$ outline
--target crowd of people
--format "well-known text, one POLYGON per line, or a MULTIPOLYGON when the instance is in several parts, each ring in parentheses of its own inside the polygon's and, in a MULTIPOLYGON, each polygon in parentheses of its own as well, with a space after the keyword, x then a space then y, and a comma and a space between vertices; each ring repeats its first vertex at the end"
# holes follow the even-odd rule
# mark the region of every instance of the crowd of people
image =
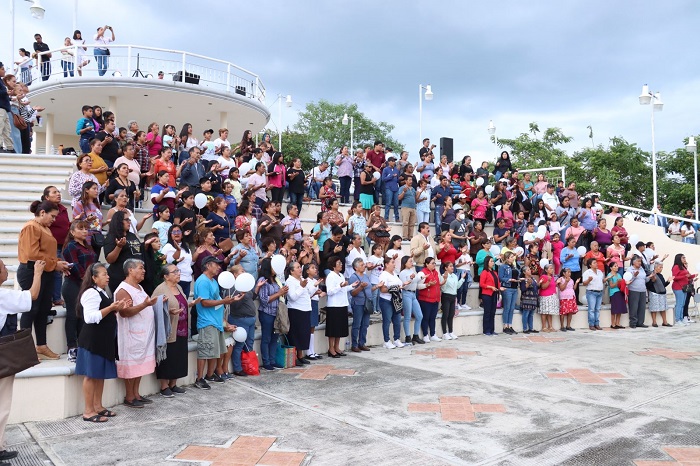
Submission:
MULTIPOLYGON (((235 376, 244 377, 243 354, 252 351, 256 326, 261 330, 261 369, 272 372, 280 367, 276 357, 281 330, 276 321, 281 308, 287 310, 286 342, 296 349, 296 365, 306 365, 320 359, 347 357, 340 341, 349 337, 351 352, 369 351, 367 333, 371 314, 381 314, 384 348, 391 349, 457 339, 454 316, 470 309, 466 300, 473 280, 479 284, 478 301, 483 310, 483 335, 494 336, 496 309, 502 307, 502 333, 514 334, 514 308, 520 307, 523 333, 573 331, 572 318, 581 305, 579 287, 584 286, 590 331, 601 330, 600 309, 604 293, 610 298, 612 329, 622 329, 621 314, 629 313, 629 328, 646 328, 645 315, 648 304, 654 327, 672 325, 666 318, 668 284, 675 295, 674 325, 688 325, 688 306, 698 276, 690 272, 684 254, 675 255, 669 281, 664 275, 663 257, 652 244, 627 233, 619 210, 604 213, 595 196, 580 197, 574 183, 552 185, 541 175, 520 177, 504 151, 495 164, 484 163, 474 172, 468 155, 458 165, 444 158, 436 165, 428 139, 414 168, 405 152, 387 157, 382 142, 351 156, 344 146, 334 161, 341 188, 338 195, 325 162, 306 174, 298 158, 286 162, 266 135, 258 145, 247 130, 236 147, 230 143, 225 127, 212 142, 213 130, 204 131, 201 142, 187 123, 177 134, 174 125, 150 123, 145 133, 134 120, 117 130, 114 114, 86 105, 75 129, 82 150, 68 184, 71 208, 64 207, 59 189, 49 185, 30 209, 34 216, 19 233, 17 281, 23 290, 31 291, 32 305, 21 314, 21 328, 34 328, 38 358, 59 359, 46 343, 46 322, 53 305, 66 305, 65 328, 69 359, 84 378, 84 421, 105 422, 116 413, 101 404, 104 379, 124 379, 126 407, 142 408, 152 402, 139 391, 141 377, 156 372, 162 396, 169 398, 187 392, 176 383, 188 374, 187 340, 197 340, 197 375, 194 387, 206 390, 235 376), (223 289, 216 280, 224 270, 239 278, 249 274, 255 282, 252 290, 223 289), (305 228, 299 217, 306 197, 322 199, 321 210, 312 229, 305 228), (324 317, 328 351, 320 356, 315 331, 324 317), (149 192, 153 209, 139 220, 135 213, 149 192), (391 210, 402 225, 402 235, 392 235, 388 221, 391 210), (246 329, 245 341, 235 341, 232 336, 238 328, 246 329), (276 256, 283 256, 284 272, 272 266, 276 256), (154 220, 148 232, 141 231, 151 216, 154 220), (534 314, 540 314, 540 330, 535 329, 534 314), (484 226, 495 224, 490 237, 484 226)), ((1 335, 17 331, 17 315, 8 313, 1 335)))

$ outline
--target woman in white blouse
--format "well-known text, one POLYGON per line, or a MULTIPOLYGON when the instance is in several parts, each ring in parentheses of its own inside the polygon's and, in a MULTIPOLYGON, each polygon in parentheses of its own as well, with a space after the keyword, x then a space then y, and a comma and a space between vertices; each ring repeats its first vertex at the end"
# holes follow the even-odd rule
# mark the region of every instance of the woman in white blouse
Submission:
POLYGON ((193 276, 193 270, 192 266, 193 262, 192 255, 189 246, 182 238, 190 231, 184 231, 180 225, 172 225, 168 231, 168 242, 162 246, 161 252, 166 256, 166 263, 176 264, 180 272, 180 280, 178 284, 182 289, 185 298, 189 298, 193 276))
POLYGON ((309 360, 304 357, 304 351, 309 349, 311 321, 311 298, 310 289, 307 287, 309 280, 302 277, 302 267, 298 262, 294 261, 288 265, 286 285, 288 286, 289 290, 286 296, 290 327, 288 335, 289 344, 295 347, 297 352, 297 365, 300 366, 310 364, 309 360))
POLYGON ((368 260, 366 254, 362 248, 363 239, 361 235, 355 232, 352 236, 352 240, 348 254, 345 260, 345 276, 348 280, 354 272, 352 265, 355 259, 360 258, 365 262, 368 260))
POLYGON ((349 336, 348 305, 349 307, 348 293, 358 282, 349 286, 341 272, 343 267, 343 262, 341 258, 334 256, 328 259, 327 265, 330 269, 330 273, 326 277, 327 296, 326 315, 326 329, 325 333, 328 338, 328 357, 337 358, 347 355, 340 350, 340 339, 349 336))
POLYGON ((393 258, 384 256, 384 270, 379 277, 379 281, 384 285, 380 287, 379 300, 379 307, 382 313, 382 327, 384 339, 384 347, 388 349, 400 348, 406 346, 401 341, 401 314, 400 309, 397 309, 395 303, 397 296, 391 296, 397 292, 400 299, 402 285, 411 283, 412 279, 408 280, 407 283, 403 283, 399 277, 395 274, 395 262, 393 258), (389 328, 391 323, 393 326, 393 344, 390 339, 389 334, 389 328))
POLYGON ((85 324, 82 328, 78 341, 78 353, 75 371, 76 375, 84 375, 83 390, 85 406, 83 416, 84 421, 101 423, 107 421, 109 417, 114 417, 115 413, 104 408, 101 403, 105 379, 117 378, 117 374, 115 361, 116 351, 116 334, 117 324, 116 313, 132 305, 130 300, 113 301, 108 289, 109 277, 105 265, 98 262, 91 265, 84 277, 79 296, 78 315, 82 314, 85 324))

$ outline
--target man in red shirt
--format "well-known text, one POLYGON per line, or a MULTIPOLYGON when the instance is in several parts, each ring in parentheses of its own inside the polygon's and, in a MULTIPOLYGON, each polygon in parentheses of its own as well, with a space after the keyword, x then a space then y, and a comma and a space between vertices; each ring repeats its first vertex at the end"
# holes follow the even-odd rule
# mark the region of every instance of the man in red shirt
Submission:
MULTIPOLYGON (((367 154, 367 158, 376 170, 380 172, 385 168, 386 164, 384 149, 384 144, 380 141, 376 140, 374 144, 374 150, 370 150, 367 154)), ((379 204, 379 196, 382 191, 381 180, 380 178, 375 185, 374 200, 375 204, 379 204)))

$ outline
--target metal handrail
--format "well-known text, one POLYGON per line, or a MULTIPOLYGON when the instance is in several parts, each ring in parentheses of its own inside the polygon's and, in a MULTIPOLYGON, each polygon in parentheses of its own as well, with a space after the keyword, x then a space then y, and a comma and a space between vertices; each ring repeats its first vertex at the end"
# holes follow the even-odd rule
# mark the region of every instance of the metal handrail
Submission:
MULTIPOLYGON (((124 73, 121 77, 129 79, 134 78, 143 79, 140 77, 132 76, 132 72, 142 71, 131 64, 136 57, 148 62, 158 61, 170 65, 178 63, 176 73, 182 73, 182 81, 190 73, 206 71, 209 77, 214 76, 213 80, 201 79, 202 83, 220 87, 227 92, 241 93, 240 87, 245 87, 244 94, 258 100, 263 104, 265 97, 265 88, 258 75, 238 65, 227 61, 185 51, 135 45, 123 45, 109 44, 108 48, 112 53, 107 57, 111 64, 117 61, 123 67, 117 70, 111 69, 110 76, 115 70, 124 73), (177 55, 178 57, 163 58, 150 56, 141 57, 140 51, 157 52, 164 54, 177 55), (117 55, 112 52, 125 49, 126 55, 117 55), (206 63, 193 63, 192 59, 202 60, 206 63), (224 65, 217 69, 212 65, 224 65)), ((52 53, 53 57, 49 61, 52 65, 52 72, 48 77, 65 74, 59 62, 66 61, 60 51, 72 49, 73 79, 81 79, 77 76, 78 62, 78 51, 84 47, 95 49, 98 45, 74 45, 66 47, 62 47, 37 54, 35 69, 41 77, 41 68, 38 57, 52 53), (59 65, 54 68, 53 63, 59 65)), ((90 50, 84 50, 82 56, 96 62, 96 58, 90 50)), ((82 69, 92 74, 96 70, 92 69, 82 69)), ((176 69, 169 65, 168 68, 176 69)))
POLYGON ((659 211, 656 212, 644 209, 627 206, 619 204, 601 201, 599 199, 598 203, 605 206, 614 207, 630 211, 637 212, 649 215, 658 215, 670 219, 677 219, 683 222, 689 221, 695 223, 695 219, 691 219, 683 217, 673 215, 665 214, 659 211))
POLYGON ((530 173, 548 171, 561 170, 562 177, 561 179, 566 185, 565 176, 566 166, 558 166, 556 167, 547 167, 535 169, 518 169, 519 174, 520 173, 530 173))

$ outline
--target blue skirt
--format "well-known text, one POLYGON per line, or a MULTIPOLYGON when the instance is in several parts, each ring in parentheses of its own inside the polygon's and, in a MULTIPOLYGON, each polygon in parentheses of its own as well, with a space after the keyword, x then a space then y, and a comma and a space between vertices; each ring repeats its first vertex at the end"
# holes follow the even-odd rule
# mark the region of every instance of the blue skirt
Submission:
POLYGON ((316 328, 319 324, 319 301, 315 300, 311 300, 312 312, 311 310, 310 321, 310 326, 316 328))
POLYGON ((83 375, 95 379, 112 379, 117 378, 116 364, 115 361, 110 361, 103 357, 92 353, 89 350, 79 347, 78 352, 75 373, 78 375, 83 375))

